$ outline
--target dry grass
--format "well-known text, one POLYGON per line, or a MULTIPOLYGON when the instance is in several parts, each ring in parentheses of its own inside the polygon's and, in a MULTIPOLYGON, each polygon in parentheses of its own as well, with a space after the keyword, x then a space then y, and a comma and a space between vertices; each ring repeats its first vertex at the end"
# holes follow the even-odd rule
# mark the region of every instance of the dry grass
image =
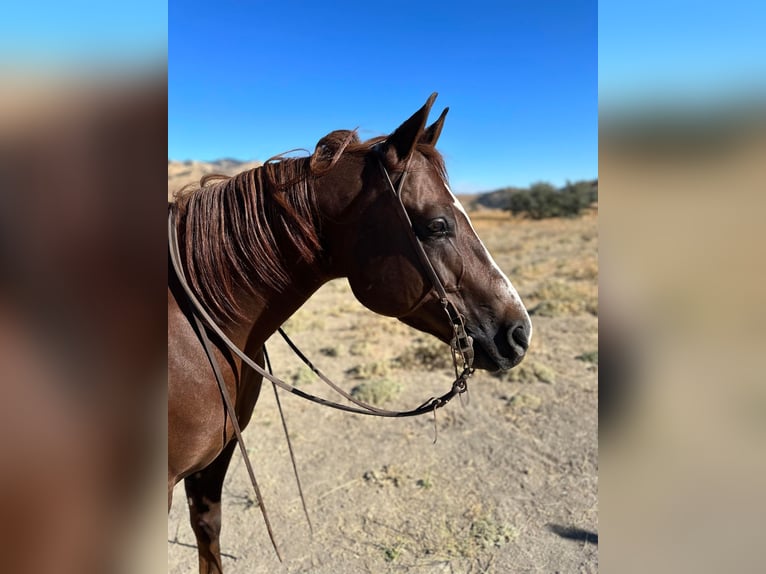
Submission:
POLYGON ((585 215, 577 219, 552 219, 533 222, 501 212, 482 211, 472 214, 474 226, 502 269, 507 272, 529 309, 539 316, 550 317, 575 316, 585 313, 598 316, 598 253, 596 216, 592 214, 585 215))
POLYGON ((398 368, 405 369, 409 369, 417 367, 425 367, 431 370, 442 369, 447 369, 453 366, 452 357, 449 346, 436 339, 430 338, 415 343, 394 359, 394 365, 398 368))
POLYGON ((520 536, 520 528, 499 518, 479 504, 474 504, 459 517, 452 517, 443 514, 436 519, 436 526, 417 536, 411 536, 406 530, 385 534, 377 545, 385 561, 397 563, 400 568, 409 569, 419 569, 441 563, 449 563, 455 560, 465 563, 472 564, 488 553, 515 541, 520 536))
POLYGON ((540 382, 550 384, 554 383, 556 379, 556 373, 552 368, 539 361, 532 358, 528 358, 518 366, 510 371, 498 372, 494 376, 499 379, 507 382, 522 383, 529 383, 540 382))
POLYGON ((386 378, 375 380, 367 381, 352 388, 351 395, 355 398, 366 403, 374 405, 380 405, 393 399, 401 392, 401 383, 386 378))
POLYGON ((594 315, 598 315, 598 302, 596 289, 592 282, 566 281, 559 279, 551 279, 540 282, 538 288, 526 298, 528 307, 532 315, 551 317, 566 315, 577 315, 585 312, 594 315))

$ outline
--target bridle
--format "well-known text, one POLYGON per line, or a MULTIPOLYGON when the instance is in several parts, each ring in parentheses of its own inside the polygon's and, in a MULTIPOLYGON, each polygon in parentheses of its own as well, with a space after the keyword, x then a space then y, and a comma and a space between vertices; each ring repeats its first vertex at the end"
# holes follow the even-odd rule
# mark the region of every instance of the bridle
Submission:
MULTIPOLYGON (((473 340, 465 330, 465 322, 464 317, 450 300, 445 287, 426 252, 422 242, 415 232, 414 227, 402 199, 402 191, 408 171, 411 155, 410 155, 396 187, 394 185, 380 155, 378 155, 378 162, 390 190, 394 196, 398 215, 402 219, 409 238, 423 270, 431 283, 431 289, 426 293, 426 297, 432 292, 436 294, 439 302, 447 315, 453 330, 453 337, 450 344, 455 370, 456 379, 461 378, 458 374, 458 358, 462 359, 463 367, 463 373, 469 377, 473 372, 472 366, 474 358, 473 340)), ((425 296, 409 311, 412 312, 424 302, 425 296)))
POLYGON ((455 371, 455 379, 447 393, 428 400, 416 408, 405 411, 392 411, 373 406, 354 397, 328 378, 306 357, 281 328, 277 330, 293 351, 318 377, 335 391, 356 406, 342 404, 307 393, 278 378, 255 362, 230 339, 216 323, 191 289, 184 274, 179 247, 175 205, 169 209, 168 226, 169 255, 177 278, 190 304, 194 326, 210 362, 249 475, 261 509, 272 544, 279 559, 282 560, 276 543, 257 482, 244 443, 234 407, 207 331, 212 331, 230 351, 240 358, 244 363, 276 386, 305 399, 326 406, 351 413, 384 417, 411 417, 433 412, 447 404, 453 397, 467 392, 467 381, 474 374, 473 362, 474 358, 473 341, 466 331, 464 317, 450 300, 446 290, 412 225, 411 220, 402 200, 402 192, 412 155, 408 157, 402 174, 395 187, 378 151, 377 159, 389 188, 395 199, 395 204, 425 274, 428 278, 432 287, 427 294, 433 292, 447 315, 453 334, 450 345, 455 371))

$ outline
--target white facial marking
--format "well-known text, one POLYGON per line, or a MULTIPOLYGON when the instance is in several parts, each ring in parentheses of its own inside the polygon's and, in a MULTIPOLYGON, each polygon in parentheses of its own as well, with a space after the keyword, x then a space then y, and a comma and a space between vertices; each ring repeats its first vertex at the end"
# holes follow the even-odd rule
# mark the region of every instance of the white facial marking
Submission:
POLYGON ((476 232, 473 226, 469 216, 462 204, 451 190, 448 184, 444 182, 445 188, 453 199, 453 203, 456 209, 463 214, 468 224, 485 253, 487 258, 503 282, 511 298, 515 300, 524 311, 529 327, 529 340, 531 340, 532 330, 531 322, 521 299, 521 298, 510 280, 500 268, 476 232))

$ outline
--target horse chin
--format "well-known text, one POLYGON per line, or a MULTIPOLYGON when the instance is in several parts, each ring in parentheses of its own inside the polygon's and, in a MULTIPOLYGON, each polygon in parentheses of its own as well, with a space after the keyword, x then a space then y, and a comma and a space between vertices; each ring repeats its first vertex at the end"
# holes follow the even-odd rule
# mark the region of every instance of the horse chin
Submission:
MULTIPOLYGON (((482 329, 467 326, 466 332, 473 337, 474 359, 473 368, 490 372, 506 371, 516 366, 522 361, 523 357, 515 354, 501 335, 497 334, 494 338, 487 338, 482 329)), ((418 316, 411 315, 403 317, 398 319, 411 327, 430 334, 444 342, 449 343, 450 338, 443 325, 438 323, 431 325, 418 316)))
POLYGON ((490 354, 485 351, 483 346, 477 343, 474 343, 474 358, 473 367, 478 370, 483 370, 491 372, 491 373, 498 372, 505 370, 490 354))
POLYGON ((474 358, 473 367, 479 370, 485 370, 494 373, 509 370, 519 364, 522 360, 524 356, 515 356, 512 358, 505 357, 500 354, 494 345, 490 345, 491 351, 485 343, 480 340, 474 339, 474 358))

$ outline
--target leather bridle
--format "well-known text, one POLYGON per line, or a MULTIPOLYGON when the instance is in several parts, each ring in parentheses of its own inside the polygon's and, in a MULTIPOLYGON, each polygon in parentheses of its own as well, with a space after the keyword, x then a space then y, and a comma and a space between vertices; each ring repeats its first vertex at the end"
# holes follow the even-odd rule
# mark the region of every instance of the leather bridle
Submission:
POLYGON ((170 259, 179 282, 191 306, 191 312, 195 328, 213 369, 229 419, 230 419, 267 527, 268 532, 278 558, 282 561, 271 527, 255 476, 242 437, 235 410, 208 334, 208 329, 217 335, 226 347, 252 369, 277 386, 291 393, 313 402, 343 411, 366 415, 385 417, 411 417, 433 412, 447 404, 452 398, 467 391, 467 382, 474 372, 473 363, 474 358, 473 341, 466 331, 464 317, 450 300, 446 290, 412 225, 411 220, 402 200, 402 192, 410 161, 409 157, 395 187, 379 154, 377 159, 389 188, 395 199, 396 206, 424 272, 432 285, 429 293, 433 292, 447 315, 453 334, 450 345, 455 371, 455 379, 447 393, 428 400, 416 408, 405 411, 393 411, 379 408, 361 401, 345 391, 323 374, 298 348, 280 327, 278 331, 298 357, 324 382, 356 407, 339 403, 309 394, 280 379, 256 363, 230 339, 216 323, 191 289, 185 277, 179 248, 175 206, 170 206, 168 218, 168 235, 170 259))
MULTIPOLYGON (((473 372, 472 366, 474 358, 473 339, 466 333, 464 317, 449 299, 446 289, 438 275, 426 252, 422 242, 415 232, 414 227, 402 199, 402 191, 408 171, 410 158, 408 160, 396 187, 394 185, 382 159, 378 155, 378 162, 387 182, 388 186, 394 197, 398 215, 402 220, 413 248, 426 275, 430 281, 432 288, 426 293, 426 297, 433 291, 436 295, 439 302, 447 315, 453 330, 453 337, 450 343, 457 379, 458 377, 458 356, 462 359, 464 373, 468 370, 473 372)), ((425 301, 424 297, 407 314, 411 313, 425 301)))

